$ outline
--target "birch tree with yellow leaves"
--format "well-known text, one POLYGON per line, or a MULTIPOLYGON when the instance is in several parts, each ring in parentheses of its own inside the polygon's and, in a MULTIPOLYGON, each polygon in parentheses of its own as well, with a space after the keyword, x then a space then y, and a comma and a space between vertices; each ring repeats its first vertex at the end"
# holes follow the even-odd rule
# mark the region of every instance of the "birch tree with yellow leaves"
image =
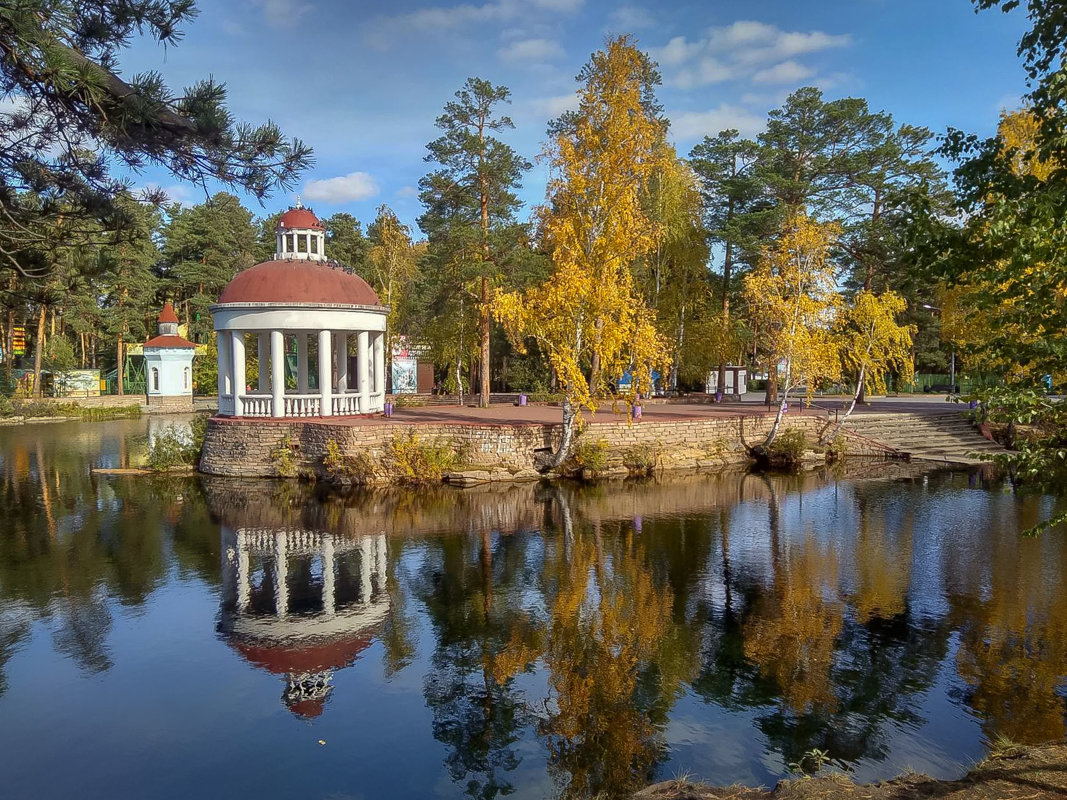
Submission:
POLYGON ((777 435, 791 392, 805 385, 809 398, 819 381, 838 377, 840 362, 832 331, 835 311, 841 301, 836 286, 836 269, 829 256, 841 229, 837 223, 818 223, 801 210, 795 210, 787 219, 776 242, 765 250, 755 269, 745 277, 744 294, 751 313, 758 320, 770 362, 779 365, 780 396, 776 417, 762 448, 769 447, 777 435))
POLYGON ((892 290, 879 295, 866 291, 861 291, 853 298, 851 306, 838 313, 835 329, 839 340, 842 365, 846 373, 856 375, 856 389, 848 410, 842 419, 841 424, 851 415, 864 391, 871 393, 885 393, 887 374, 895 371, 903 382, 910 382, 914 374, 911 348, 916 329, 915 325, 899 325, 896 318, 906 310, 906 301, 892 290))
POLYGON ((664 126, 645 101, 644 92, 650 67, 647 57, 626 36, 611 39, 580 73, 579 108, 558 133, 546 153, 553 171, 541 217, 542 233, 555 265, 547 282, 523 293, 498 293, 494 303, 495 314, 517 348, 533 338, 547 356, 563 394, 563 438, 552 463, 556 467, 567 457, 582 410, 594 411, 626 369, 633 371, 630 399, 651 389, 653 368, 665 373, 670 361, 669 346, 656 327, 654 313, 647 308, 635 286, 630 267, 634 258, 653 249, 657 232, 642 207, 642 191, 659 164, 664 126))

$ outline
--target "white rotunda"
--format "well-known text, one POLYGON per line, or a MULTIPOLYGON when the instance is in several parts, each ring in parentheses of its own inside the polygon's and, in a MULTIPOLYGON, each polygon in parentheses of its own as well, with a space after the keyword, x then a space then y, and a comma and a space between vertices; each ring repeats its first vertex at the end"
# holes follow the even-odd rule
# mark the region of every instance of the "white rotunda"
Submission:
POLYGON ((310 210, 297 205, 278 219, 275 258, 240 272, 224 289, 217 304, 211 306, 218 339, 218 395, 220 416, 289 418, 347 416, 382 412, 385 398, 385 333, 388 308, 382 305, 373 289, 361 278, 325 257, 325 228, 310 210), (259 372, 254 386, 247 381, 248 346, 257 349, 259 372))

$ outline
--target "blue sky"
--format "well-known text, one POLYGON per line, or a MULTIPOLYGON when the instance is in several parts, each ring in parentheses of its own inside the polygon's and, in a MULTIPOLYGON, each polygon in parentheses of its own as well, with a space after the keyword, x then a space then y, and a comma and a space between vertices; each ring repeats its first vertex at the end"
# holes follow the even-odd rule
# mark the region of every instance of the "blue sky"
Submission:
MULTIPOLYGON (((994 130, 999 110, 1016 106, 1027 87, 1015 47, 1027 24, 1021 13, 973 12, 970 0, 647 0, 614 3, 597 0, 396 0, 386 3, 327 0, 200 0, 201 13, 176 49, 138 40, 122 58, 124 73, 158 69, 175 90, 209 74, 227 85, 234 116, 249 122, 276 121, 287 135, 301 138, 315 149, 316 161, 294 192, 279 194, 261 206, 253 198, 245 201, 259 215, 290 206, 297 193, 322 216, 344 209, 367 223, 383 202, 412 224, 419 213, 416 182, 430 167, 423 159, 426 143, 438 135, 433 120, 469 75, 510 87, 515 128, 502 137, 530 160, 541 150, 547 121, 572 104, 577 71, 610 33, 632 33, 660 64, 664 82, 659 95, 671 120, 674 141, 683 156, 703 136, 730 127, 757 134, 767 113, 800 85, 819 85, 828 97, 859 96, 896 119, 942 131, 951 126, 988 135, 994 130)), ((148 171, 134 178, 138 185, 157 184, 183 202, 200 202, 204 192, 192 186, 177 186, 165 172, 148 171)), ((527 176, 522 196, 530 206, 542 201, 547 168, 538 164, 527 176)))

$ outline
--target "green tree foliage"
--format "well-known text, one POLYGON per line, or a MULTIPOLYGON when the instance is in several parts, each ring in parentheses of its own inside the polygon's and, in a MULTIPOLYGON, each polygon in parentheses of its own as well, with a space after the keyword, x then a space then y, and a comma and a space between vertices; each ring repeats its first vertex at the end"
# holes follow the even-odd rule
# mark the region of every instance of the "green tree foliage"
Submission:
POLYGON ((138 203, 128 196, 121 201, 126 205, 125 212, 133 222, 121 236, 116 234, 116 244, 101 250, 105 265, 100 287, 104 295, 102 320, 114 346, 118 394, 124 394, 123 371, 127 344, 145 341, 149 332, 149 310, 154 307, 158 281, 153 271, 160 254, 153 235, 160 226, 159 213, 153 208, 138 203))
POLYGON ((54 246, 57 230, 63 244, 82 246, 88 236, 118 229, 138 222, 126 214, 130 206, 118 200, 126 185, 110 171, 113 165, 137 170, 150 165, 163 166, 179 179, 203 185, 210 178, 263 198, 279 187, 289 186, 311 160, 311 150, 297 140, 287 140, 272 122, 258 127, 236 122, 225 107, 226 88, 208 78, 175 94, 156 72, 141 73, 126 80, 119 77, 119 55, 136 34, 151 38, 168 48, 179 44, 183 27, 197 15, 193 0, 126 0, 88 4, 71 0, 20 0, 0 6, 0 95, 15 100, 15 110, 0 116, 0 139, 6 143, 0 152, 0 254, 7 268, 26 274, 48 269, 48 261, 41 258, 43 245, 54 246), (40 202, 25 202, 26 192, 33 192, 40 202))
MULTIPOLYGON (((487 407, 489 399, 491 347, 491 289, 502 284, 513 270, 513 250, 526 239, 524 227, 517 224, 515 215, 520 205, 516 192, 523 173, 532 166, 493 133, 513 128, 512 120, 496 111, 499 104, 509 102, 510 90, 479 78, 469 78, 435 122, 444 134, 428 144, 426 160, 441 166, 420 181, 421 198, 428 209, 418 222, 430 243, 456 270, 459 285, 453 280, 442 283, 436 291, 454 295, 465 291, 470 301, 464 304, 477 316, 480 392, 480 404, 487 407)), ((456 332, 462 331, 464 323, 460 320, 456 332)))
POLYGON ((198 342, 206 341, 213 327, 208 306, 216 301, 223 288, 240 271, 253 265, 256 246, 256 237, 251 214, 234 195, 219 192, 202 204, 186 208, 172 207, 164 230, 163 273, 176 303, 181 303, 183 320, 188 321, 191 339, 198 342))

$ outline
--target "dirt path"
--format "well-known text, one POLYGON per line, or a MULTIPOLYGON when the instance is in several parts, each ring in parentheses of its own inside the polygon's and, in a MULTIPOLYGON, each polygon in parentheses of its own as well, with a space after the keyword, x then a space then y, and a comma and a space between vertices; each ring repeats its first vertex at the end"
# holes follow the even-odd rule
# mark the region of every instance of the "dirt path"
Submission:
POLYGON ((1033 748, 1008 748, 984 761, 961 779, 954 781, 940 781, 921 775, 908 775, 880 784, 856 785, 843 775, 783 781, 772 791, 734 787, 721 788, 675 781, 664 782, 648 787, 634 796, 634 800, 914 800, 923 798, 943 800, 1061 800, 1067 797, 1067 745, 1059 744, 1033 748))

